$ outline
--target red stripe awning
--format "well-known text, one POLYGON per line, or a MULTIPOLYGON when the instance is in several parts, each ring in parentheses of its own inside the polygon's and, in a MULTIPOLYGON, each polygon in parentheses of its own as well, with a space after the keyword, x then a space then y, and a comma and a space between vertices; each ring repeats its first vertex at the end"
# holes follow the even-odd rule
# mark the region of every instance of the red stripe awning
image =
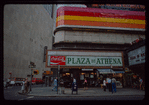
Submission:
POLYGON ((57 17, 60 16, 65 15, 80 16, 96 17, 104 17, 117 18, 132 19, 145 20, 145 16, 131 15, 116 14, 108 13, 103 13, 89 12, 74 11, 59 11, 61 12, 57 12, 57 17))

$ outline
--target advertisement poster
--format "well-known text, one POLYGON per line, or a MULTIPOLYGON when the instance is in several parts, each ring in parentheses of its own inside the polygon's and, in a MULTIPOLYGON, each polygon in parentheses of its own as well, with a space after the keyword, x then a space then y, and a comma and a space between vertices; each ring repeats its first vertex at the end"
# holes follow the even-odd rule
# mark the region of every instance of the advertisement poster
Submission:
POLYGON ((84 80, 84 75, 80 75, 80 80, 84 80))
POLYGON ((65 56, 51 56, 50 59, 50 65, 65 65, 65 56))

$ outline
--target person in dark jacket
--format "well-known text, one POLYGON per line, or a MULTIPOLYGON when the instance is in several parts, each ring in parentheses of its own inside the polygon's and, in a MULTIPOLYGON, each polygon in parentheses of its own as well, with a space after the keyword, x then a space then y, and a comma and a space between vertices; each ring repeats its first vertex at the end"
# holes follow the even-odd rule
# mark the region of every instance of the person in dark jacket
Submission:
POLYGON ((112 81, 112 95, 113 93, 113 88, 116 93, 116 79, 113 77, 111 81, 112 81))

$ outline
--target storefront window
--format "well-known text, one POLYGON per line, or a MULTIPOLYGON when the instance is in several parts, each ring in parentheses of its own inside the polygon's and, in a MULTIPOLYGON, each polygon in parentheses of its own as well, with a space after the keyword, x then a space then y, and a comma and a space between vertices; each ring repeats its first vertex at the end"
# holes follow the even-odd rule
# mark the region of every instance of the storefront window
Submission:
POLYGON ((91 73, 90 78, 94 78, 94 74, 93 76, 91 73))

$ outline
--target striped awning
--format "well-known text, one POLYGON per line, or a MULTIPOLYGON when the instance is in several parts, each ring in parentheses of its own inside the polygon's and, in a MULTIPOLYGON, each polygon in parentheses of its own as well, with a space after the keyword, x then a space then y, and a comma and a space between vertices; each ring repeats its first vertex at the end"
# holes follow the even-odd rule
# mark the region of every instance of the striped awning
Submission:
POLYGON ((145 31, 145 12, 132 11, 120 10, 105 9, 95 8, 89 8, 75 7, 71 7, 67 6, 69 7, 61 7, 57 9, 56 27, 65 26, 72 26, 81 27, 79 26, 86 28, 84 27, 93 28, 105 28, 118 29, 135 30, 140 30, 145 31))

